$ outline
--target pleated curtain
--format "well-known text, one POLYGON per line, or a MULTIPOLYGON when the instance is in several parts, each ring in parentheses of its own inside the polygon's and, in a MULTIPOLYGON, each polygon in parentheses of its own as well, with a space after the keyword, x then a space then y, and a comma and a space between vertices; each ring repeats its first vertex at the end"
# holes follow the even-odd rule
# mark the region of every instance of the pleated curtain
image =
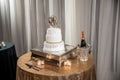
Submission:
POLYGON ((44 43, 46 31, 49 26, 48 21, 48 17, 52 15, 56 15, 58 19, 58 27, 62 28, 62 32, 63 40, 64 40, 66 44, 75 45, 80 44, 81 36, 81 31, 85 31, 85 36, 86 42, 90 44, 92 46, 91 50, 92 52, 91 53, 94 59, 96 67, 97 75, 97 80, 120 80, 120 28, 120 1, 118 0, 0 0, 0 40, 3 41, 11 41, 15 44, 17 52, 17 55, 20 56, 31 49, 40 45, 44 43))

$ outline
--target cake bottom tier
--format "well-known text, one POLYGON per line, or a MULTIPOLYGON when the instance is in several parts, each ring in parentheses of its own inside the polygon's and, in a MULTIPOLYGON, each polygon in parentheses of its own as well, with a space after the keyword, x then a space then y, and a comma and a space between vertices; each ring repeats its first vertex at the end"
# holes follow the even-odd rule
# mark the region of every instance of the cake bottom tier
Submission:
POLYGON ((65 49, 64 45, 64 41, 62 41, 58 43, 50 43, 46 41, 44 41, 44 44, 43 51, 49 51, 47 52, 54 51, 64 51, 65 49))

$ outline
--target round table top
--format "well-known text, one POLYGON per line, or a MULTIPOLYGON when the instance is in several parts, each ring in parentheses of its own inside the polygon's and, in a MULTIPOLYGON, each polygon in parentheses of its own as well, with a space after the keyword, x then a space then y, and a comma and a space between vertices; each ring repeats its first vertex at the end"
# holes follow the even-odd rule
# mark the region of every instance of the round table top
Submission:
POLYGON ((14 44, 11 42, 5 42, 5 44, 6 46, 0 49, 0 51, 1 51, 11 48, 14 44))
POLYGON ((72 65, 70 66, 62 66, 61 68, 45 64, 45 66, 48 66, 44 68, 39 71, 37 71, 33 69, 32 69, 25 65, 25 64, 30 62, 31 60, 30 61, 31 57, 31 52, 27 52, 29 53, 26 53, 19 58, 17 64, 18 67, 24 71, 29 73, 38 75, 51 76, 67 76, 75 74, 81 74, 82 72, 86 72, 92 68, 93 68, 94 64, 94 61, 91 54, 88 55, 88 61, 84 62, 83 62, 79 60, 79 61, 80 62, 76 62, 78 61, 75 57, 75 59, 68 59, 71 61, 72 65))

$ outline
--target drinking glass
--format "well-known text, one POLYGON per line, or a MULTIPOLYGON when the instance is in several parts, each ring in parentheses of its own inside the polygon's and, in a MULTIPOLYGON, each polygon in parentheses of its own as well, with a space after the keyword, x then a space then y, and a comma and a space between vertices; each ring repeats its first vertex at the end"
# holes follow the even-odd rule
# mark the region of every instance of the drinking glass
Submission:
POLYGON ((88 59, 89 47, 84 47, 86 48, 80 48, 80 55, 79 56, 81 61, 87 61, 88 59))

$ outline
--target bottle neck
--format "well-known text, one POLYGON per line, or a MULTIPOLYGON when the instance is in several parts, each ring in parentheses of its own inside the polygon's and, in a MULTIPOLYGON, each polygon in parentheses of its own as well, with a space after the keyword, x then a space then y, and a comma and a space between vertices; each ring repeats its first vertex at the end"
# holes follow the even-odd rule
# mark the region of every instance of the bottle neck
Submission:
POLYGON ((81 47, 86 47, 86 44, 84 32, 82 32, 81 41, 81 47))
POLYGON ((82 40, 85 40, 84 32, 82 32, 82 40))

